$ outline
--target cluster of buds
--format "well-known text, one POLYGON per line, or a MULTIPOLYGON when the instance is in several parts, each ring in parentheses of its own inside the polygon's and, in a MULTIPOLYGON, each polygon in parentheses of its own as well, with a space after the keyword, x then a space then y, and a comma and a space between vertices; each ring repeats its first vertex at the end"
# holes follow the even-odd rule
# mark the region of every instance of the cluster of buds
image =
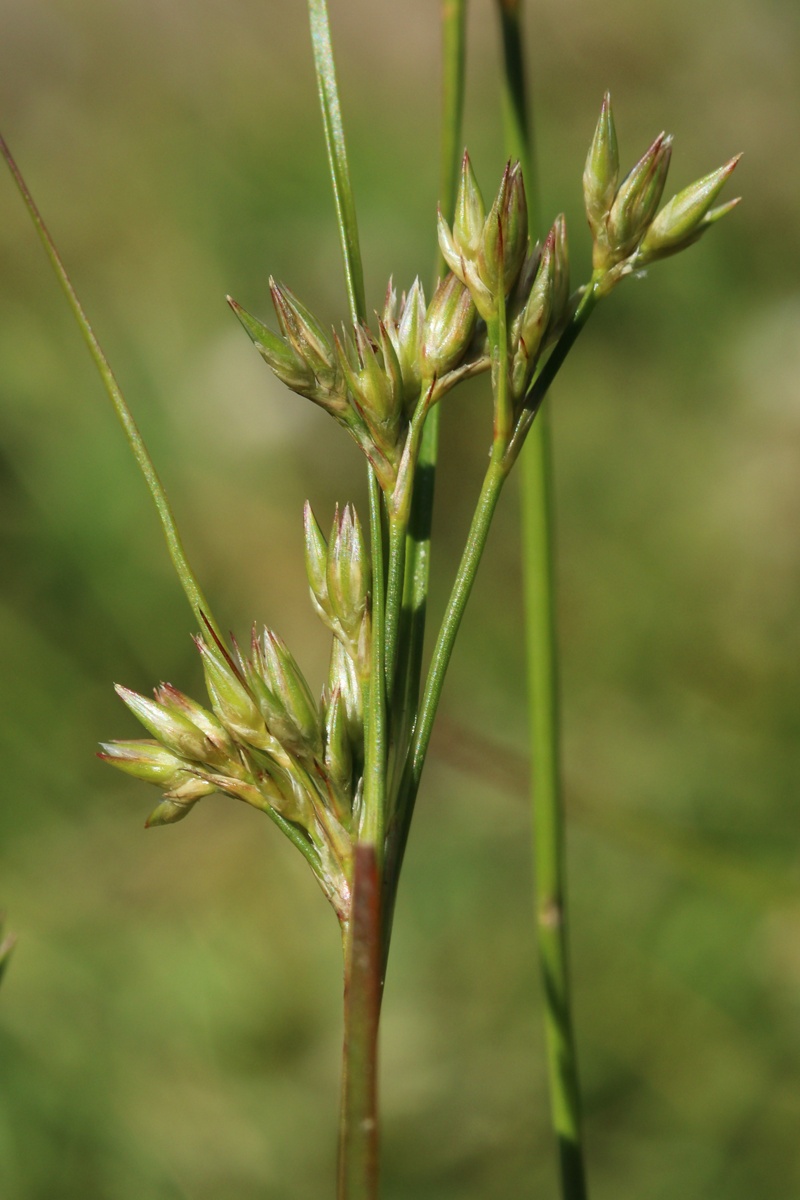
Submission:
POLYGON ((440 210, 438 217, 438 235, 441 252, 452 272, 469 289, 479 314, 488 323, 496 317, 500 295, 508 296, 519 276, 528 250, 528 230, 527 207, 523 177, 519 163, 507 163, 498 192, 488 214, 467 152, 463 158, 452 230, 440 210))
POLYGON ((440 211, 438 222, 439 246, 454 275, 466 286, 480 315, 489 327, 497 320, 501 300, 507 303, 508 340, 507 355, 508 380, 513 400, 518 409, 529 387, 541 355, 561 331, 571 310, 566 226, 563 215, 556 219, 543 244, 530 245, 524 183, 519 163, 508 162, 488 215, 468 154, 464 153, 452 229, 440 211))
POLYGON ((689 246, 738 203, 738 198, 715 208, 714 202, 739 159, 739 155, 677 194, 659 211, 671 158, 672 137, 661 133, 620 184, 617 138, 609 94, 606 93, 584 171, 583 185, 586 214, 593 238, 593 265, 603 290, 608 291, 625 275, 689 246))
POLYGON ((305 518, 308 577, 314 606, 334 635, 329 674, 319 704, 286 644, 272 630, 253 631, 248 655, 234 642, 230 653, 214 635, 195 639, 201 657, 211 708, 205 708, 168 683, 156 688, 152 699, 118 685, 117 693, 152 737, 103 744, 100 757, 125 772, 160 787, 163 798, 148 818, 147 826, 170 824, 183 819, 200 799, 214 793, 224 793, 270 814, 302 840, 324 889, 342 917, 346 917, 350 885, 352 840, 358 824, 363 770, 363 684, 370 667, 370 566, 359 521, 351 507, 336 513, 331 539, 326 542, 308 505, 305 518))
POLYGON ((394 489, 412 417, 421 404, 427 408, 461 379, 486 367, 482 346, 474 340, 477 314, 469 292, 460 280, 451 275, 439 284, 428 307, 419 279, 399 300, 390 280, 383 312, 377 316, 377 336, 361 322, 348 331, 326 333, 308 309, 285 287, 270 279, 270 290, 280 330, 280 337, 229 297, 229 304, 274 374, 292 390, 320 405, 344 426, 369 459, 384 491, 390 494, 394 489))

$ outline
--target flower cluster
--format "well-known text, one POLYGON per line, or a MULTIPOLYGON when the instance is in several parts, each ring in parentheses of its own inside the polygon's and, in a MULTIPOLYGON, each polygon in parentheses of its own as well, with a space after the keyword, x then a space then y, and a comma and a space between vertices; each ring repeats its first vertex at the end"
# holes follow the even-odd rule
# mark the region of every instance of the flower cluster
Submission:
MULTIPOLYGON (((552 378, 595 302, 626 276, 693 243, 738 202, 712 207, 738 158, 678 193, 659 212, 671 156, 671 138, 661 133, 620 184, 616 131, 607 94, 584 169, 584 203, 593 239, 593 274, 585 286, 572 293, 565 218, 558 216, 543 241, 531 243, 524 183, 519 163, 508 163, 488 211, 465 151, 452 226, 439 212, 438 242, 448 270, 428 304, 419 280, 399 298, 391 281, 374 331, 364 323, 329 332, 287 287, 269 280, 279 332, 275 333, 229 298, 232 308, 272 371, 291 389, 324 408, 348 431, 369 459, 383 492, 392 539, 393 604, 404 594, 403 567, 416 463, 424 421, 431 407, 465 378, 491 369, 494 404, 494 449, 507 472, 552 378)), ((169 684, 159 685, 152 700, 122 687, 116 690, 152 737, 104 744, 101 757, 124 771, 159 786, 164 795, 147 822, 155 826, 182 820, 200 799, 217 791, 268 812, 305 854, 342 920, 348 919, 354 845, 363 829, 364 709, 373 663, 370 558, 353 508, 338 509, 327 541, 308 504, 305 511, 305 557, 313 607, 333 636, 328 678, 318 703, 288 648, 271 630, 253 631, 248 655, 224 646, 211 625, 198 642, 211 709, 201 706, 169 684)))
POLYGON ((233 641, 230 653, 211 631, 195 639, 202 661, 210 708, 205 708, 166 682, 155 689, 153 700, 118 685, 117 692, 152 738, 104 743, 100 757, 120 769, 161 788, 162 798, 147 820, 148 827, 181 821, 202 797, 221 792, 272 815, 305 853, 341 917, 346 919, 351 879, 351 846, 358 829, 363 770, 363 688, 370 666, 370 565, 359 521, 352 507, 336 513, 330 538, 326 541, 308 504, 305 513, 306 558, 312 603, 334 636, 328 677, 318 704, 287 645, 272 630, 253 631, 248 655, 233 641))
POLYGON ((602 290, 607 293, 623 277, 661 258, 677 253, 697 241, 707 229, 737 205, 738 197, 718 207, 711 207, 739 160, 737 156, 677 194, 659 211, 672 154, 672 137, 661 132, 620 185, 617 138, 609 94, 606 93, 584 170, 583 183, 585 208, 593 239, 593 265, 596 273, 602 276, 602 290))

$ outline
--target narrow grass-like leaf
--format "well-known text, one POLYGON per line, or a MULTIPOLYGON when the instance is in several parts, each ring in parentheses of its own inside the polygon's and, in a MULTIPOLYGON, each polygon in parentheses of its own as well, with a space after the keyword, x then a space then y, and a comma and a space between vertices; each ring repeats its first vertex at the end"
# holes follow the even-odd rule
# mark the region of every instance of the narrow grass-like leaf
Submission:
POLYGON ((111 368, 89 322, 53 240, 28 187, 4 139, 0 135, 0 149, 18 188, 54 271, 60 283, 124 432, 133 455, 144 477, 159 518, 173 565, 199 625, 203 625, 203 612, 215 626, 210 614, 211 610, 187 558, 168 499, 140 433, 111 368))
POLYGON ((345 266, 346 282, 352 323, 356 324, 366 321, 366 305, 361 255, 354 199, 347 156, 334 64, 328 12, 326 0, 308 0, 312 46, 330 170, 333 185, 338 224, 345 266))

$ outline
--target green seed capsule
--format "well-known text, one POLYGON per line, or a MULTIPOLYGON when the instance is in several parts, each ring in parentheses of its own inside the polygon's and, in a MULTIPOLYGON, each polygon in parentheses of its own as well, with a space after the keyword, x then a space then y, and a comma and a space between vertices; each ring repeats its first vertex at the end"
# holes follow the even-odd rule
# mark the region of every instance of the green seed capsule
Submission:
POLYGON ((643 263, 677 252, 693 242, 712 224, 733 208, 738 200, 732 201, 713 211, 711 207, 740 159, 739 154, 715 171, 698 180, 672 198, 657 215, 651 224, 641 244, 640 253, 643 263))

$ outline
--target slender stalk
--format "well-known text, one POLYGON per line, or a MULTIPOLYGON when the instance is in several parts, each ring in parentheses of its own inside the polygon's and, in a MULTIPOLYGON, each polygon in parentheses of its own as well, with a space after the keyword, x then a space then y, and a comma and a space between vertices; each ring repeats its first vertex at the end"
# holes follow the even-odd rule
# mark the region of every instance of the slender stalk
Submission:
POLYGON ((501 457, 493 455, 485 477, 462 557, 443 621, 438 634, 409 753, 398 806, 400 821, 405 830, 401 840, 404 847, 435 718, 454 644, 475 579, 498 500, 508 472, 501 457))
POLYGON ((52 238, 28 187, 4 139, 0 135, 0 150, 9 168, 71 309, 122 427, 130 448, 143 476, 158 514, 172 563, 200 628, 208 622, 218 637, 222 636, 198 581, 188 561, 165 490, 158 476, 148 451, 108 361, 91 326, 52 238))
MULTIPOLYGON (((365 753, 363 818, 356 847, 351 922, 342 932, 345 960, 344 1029, 338 1189, 339 1200, 376 1200, 378 1185, 377 1057, 381 967, 381 893, 386 791, 386 710, 384 629, 385 611, 383 544, 383 499, 374 471, 368 467, 371 550, 373 569, 372 616, 372 647, 369 683, 365 690, 365 753)), ((351 320, 355 323, 366 320, 366 302, 356 212, 347 156, 333 57, 326 0, 308 0, 312 45, 344 266, 351 320)))
MULTIPOLYGON (((538 950, 544 988, 545 1032, 552 1119, 559 1147, 561 1189, 564 1200, 585 1200, 586 1184, 580 1117, 580 1097, 568 962, 564 820, 560 762, 558 659, 555 601, 552 441, 549 406, 545 406, 529 435, 520 457, 522 561, 532 777, 532 813, 535 903, 538 950)), ((522 24, 522 0, 499 0, 504 62, 504 118, 507 152, 521 161, 534 226, 538 223, 538 200, 533 167, 533 142, 528 108, 522 24)))
MULTIPOLYGON (((423 429, 415 475, 406 554, 402 625, 403 629, 404 660, 397 707, 407 718, 408 728, 413 724, 419 701, 430 572, 430 543, 438 450, 440 409, 437 404, 429 413, 423 429)), ((465 86, 466 0, 441 0, 442 53, 442 111, 439 196, 442 210, 451 219, 454 210, 462 145, 461 140, 465 86)), ((444 261, 438 252, 434 277, 440 275, 444 268, 444 261)))

